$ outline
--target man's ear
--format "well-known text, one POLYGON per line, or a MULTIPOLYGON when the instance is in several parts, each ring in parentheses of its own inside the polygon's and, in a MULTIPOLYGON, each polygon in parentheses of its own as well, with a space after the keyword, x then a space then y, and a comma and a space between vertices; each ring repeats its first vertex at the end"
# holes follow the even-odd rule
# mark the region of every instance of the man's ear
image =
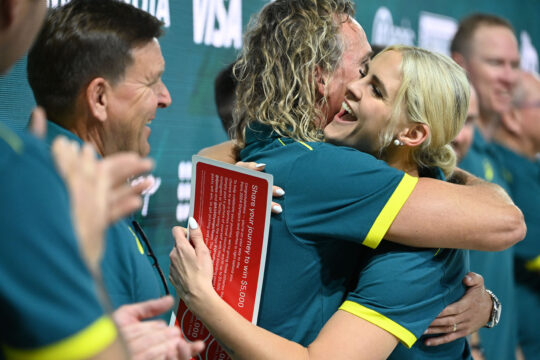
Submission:
POLYGON ((325 74, 318 64, 315 67, 315 74, 316 88, 320 97, 324 97, 325 95, 326 80, 327 81, 325 74))
POLYGON ((452 52, 451 54, 451 58, 459 65, 468 72, 467 62, 463 54, 456 52, 452 52))
POLYGON ((521 118, 518 112, 514 109, 505 113, 501 117, 501 124, 507 131, 516 136, 522 136, 522 129, 521 118))
POLYGON ((108 102, 110 94, 110 86, 108 82, 102 77, 98 77, 93 79, 88 85, 86 89, 86 100, 88 108, 93 117, 102 122, 106 121, 108 115, 107 110, 108 102))
POLYGON ((0 29, 4 30, 10 27, 15 19, 15 15, 18 10, 18 6, 20 5, 19 0, 0 0, 0 29))
POLYGON ((397 139, 404 143, 406 145, 410 147, 416 147, 422 144, 428 137, 430 133, 429 127, 425 124, 420 123, 416 123, 410 125, 405 128, 398 134, 397 139))

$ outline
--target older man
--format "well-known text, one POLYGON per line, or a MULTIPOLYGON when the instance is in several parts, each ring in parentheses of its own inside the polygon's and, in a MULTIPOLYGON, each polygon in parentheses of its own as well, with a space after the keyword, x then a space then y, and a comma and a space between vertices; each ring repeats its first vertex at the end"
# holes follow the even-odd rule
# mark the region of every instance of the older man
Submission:
MULTIPOLYGON (((500 159, 490 142, 494 131, 503 114, 510 110, 513 90, 517 81, 517 71, 520 60, 517 41, 511 25, 504 19, 490 14, 474 14, 461 21, 451 45, 452 58, 467 71, 471 83, 477 91, 479 108, 479 115, 472 144, 468 152, 459 164, 460 167, 485 180, 498 184, 508 191, 510 190, 502 172, 500 159)), ((499 326, 494 329, 480 329, 479 336, 487 359, 511 359, 515 357, 515 349, 517 345, 517 327, 514 315, 516 311, 513 272, 513 250, 509 249, 501 252, 486 252, 472 251, 470 255, 471 269, 484 275, 487 286, 496 293, 504 307, 499 326)))
MULTIPOLYGON (((156 109, 170 106, 171 100, 168 90, 161 80, 165 65, 158 39, 162 32, 162 23, 147 13, 123 2, 106 0, 89 1, 77 0, 51 11, 28 57, 28 78, 38 104, 44 107, 49 118, 48 141, 60 134, 79 142, 85 141, 94 145, 99 155, 106 157, 120 151, 134 151, 144 156, 149 153, 148 137, 150 133, 149 125, 156 116, 156 109)), ((114 307, 160 297, 166 290, 166 283, 160 281, 148 258, 148 251, 142 237, 126 218, 108 228, 106 248, 102 265, 104 283, 114 307)))
POLYGON ((537 156, 540 152, 540 81, 537 76, 529 73, 521 72, 518 84, 513 97, 513 109, 502 116, 501 121, 494 134, 495 148, 500 155, 507 175, 512 197, 515 203, 523 211, 528 230, 524 241, 516 245, 514 249, 514 271, 516 284, 516 295, 519 344, 526 359, 534 359, 540 352, 540 280, 540 160, 537 156))

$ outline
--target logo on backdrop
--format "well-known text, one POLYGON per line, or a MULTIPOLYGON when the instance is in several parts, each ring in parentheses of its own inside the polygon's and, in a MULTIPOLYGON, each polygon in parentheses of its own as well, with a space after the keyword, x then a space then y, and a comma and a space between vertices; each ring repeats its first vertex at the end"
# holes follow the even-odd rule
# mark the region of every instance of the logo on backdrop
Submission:
POLYGON ((242 0, 193 0, 193 39, 195 44, 203 44, 219 48, 228 48, 233 47, 240 50, 242 43, 242 0), (228 1, 228 8, 224 5, 228 1))
MULTIPOLYGON (((123 0, 124 2, 132 5, 135 7, 145 11, 156 17, 164 23, 166 27, 170 27, 171 22, 170 19, 170 15, 169 0, 123 0)), ((70 2, 72 0, 48 0, 48 7, 52 8, 55 7, 64 5, 70 2)))
POLYGON ((533 46, 531 39, 529 35, 526 31, 522 31, 520 35, 520 39, 521 47, 520 51, 521 59, 521 68, 525 70, 530 72, 539 73, 539 58, 537 50, 533 46))
POLYGON ((402 19, 401 26, 394 26, 392 15, 389 9, 385 7, 380 7, 376 12, 373 22, 371 43, 375 45, 388 45, 393 44, 414 45, 415 32, 412 30, 410 22, 407 18, 402 19))
POLYGON ((418 41, 418 46, 426 49, 447 55, 450 55, 450 44, 457 30, 458 22, 453 18, 437 14, 426 12, 421 12, 419 18, 418 41))
POLYGON ((188 219, 189 213, 191 193, 192 161, 180 161, 178 167, 178 179, 179 181, 177 191, 177 198, 178 202, 176 210, 176 219, 178 222, 182 222, 188 219))

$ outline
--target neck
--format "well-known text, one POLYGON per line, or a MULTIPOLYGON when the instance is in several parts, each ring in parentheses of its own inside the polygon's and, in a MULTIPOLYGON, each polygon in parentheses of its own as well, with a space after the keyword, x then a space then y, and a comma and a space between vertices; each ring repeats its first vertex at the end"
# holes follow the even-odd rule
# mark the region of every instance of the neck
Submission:
POLYGON ((489 141, 493 138, 497 128, 500 123, 500 117, 497 113, 491 112, 481 112, 477 122, 477 126, 480 131, 485 139, 489 141))
POLYGON ((536 157, 537 151, 531 141, 525 137, 522 137, 510 132, 505 130, 505 129, 501 127, 495 132, 494 138, 497 142, 511 150, 528 158, 534 161, 536 157))
POLYGON ((72 118, 66 119, 58 123, 63 127, 77 136, 85 142, 93 145, 96 151, 100 156, 104 157, 106 154, 102 133, 102 128, 100 125, 99 121, 95 120, 83 115, 73 116, 72 118))
POLYGON ((419 177, 418 166, 413 160, 410 152, 410 148, 406 146, 402 146, 388 153, 385 160, 390 166, 403 171, 412 176, 419 177))

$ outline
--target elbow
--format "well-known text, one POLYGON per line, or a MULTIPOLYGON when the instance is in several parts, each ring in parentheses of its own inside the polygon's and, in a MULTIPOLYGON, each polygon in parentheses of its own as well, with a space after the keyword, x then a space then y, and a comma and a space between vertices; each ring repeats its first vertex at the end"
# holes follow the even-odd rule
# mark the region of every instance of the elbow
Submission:
POLYGON ((502 237, 499 242, 496 243, 493 251, 501 251, 506 249, 514 245, 525 238, 527 230, 523 214, 517 206, 513 205, 511 210, 506 218, 503 223, 505 228, 501 233, 502 237))

